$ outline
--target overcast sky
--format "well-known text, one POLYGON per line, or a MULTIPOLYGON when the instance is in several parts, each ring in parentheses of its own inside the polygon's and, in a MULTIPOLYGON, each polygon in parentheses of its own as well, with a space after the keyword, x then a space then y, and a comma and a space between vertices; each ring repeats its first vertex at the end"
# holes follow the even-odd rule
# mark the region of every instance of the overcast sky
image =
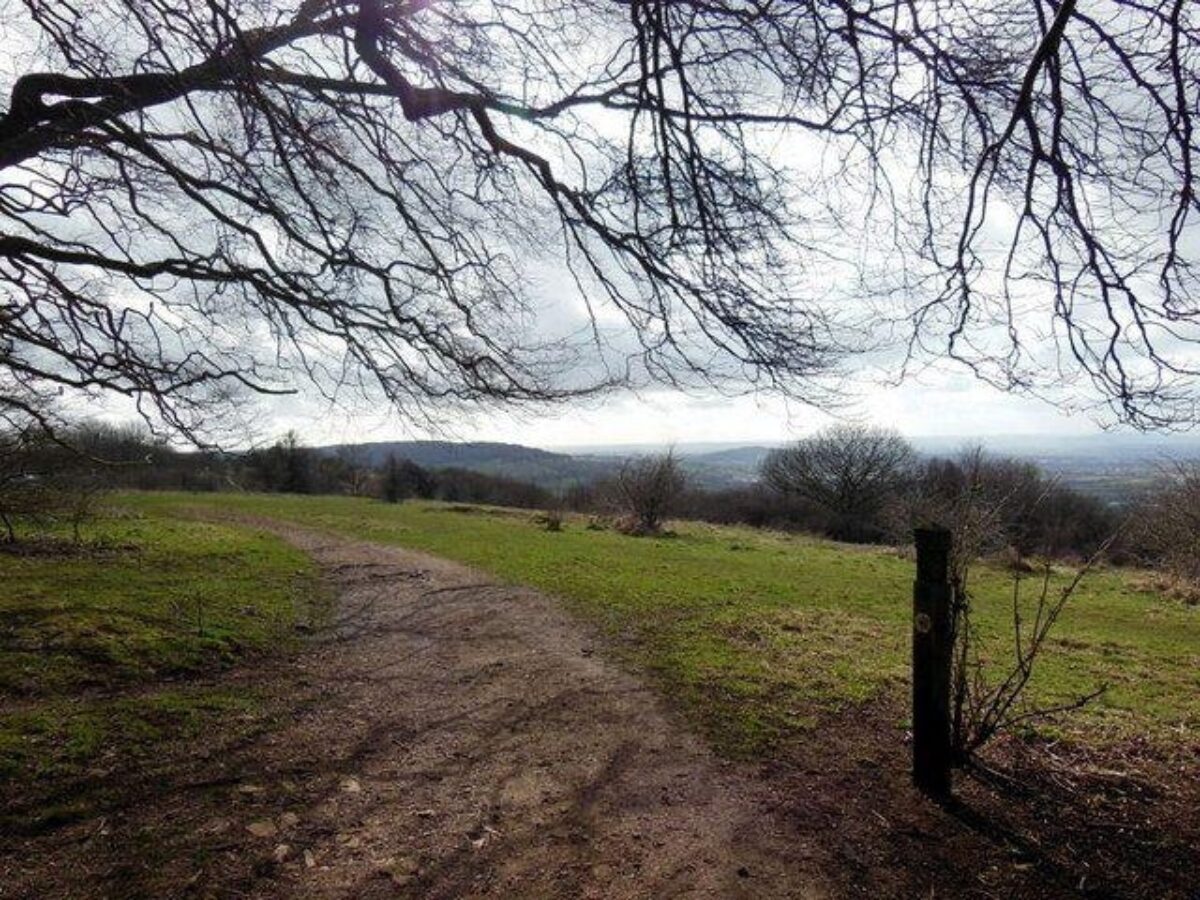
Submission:
MULTIPOLYGON (((660 388, 618 394, 566 407, 454 419, 436 431, 415 424, 400 411, 382 412, 382 402, 353 404, 343 394, 335 404, 315 399, 316 389, 298 384, 308 395, 262 401, 254 417, 255 441, 270 440, 292 428, 309 444, 423 438, 505 441, 547 447, 613 444, 657 444, 699 442, 778 442, 801 437, 834 420, 830 414, 772 396, 723 397, 713 394, 684 394, 660 388)), ((908 349, 903 328, 889 360, 883 352, 868 359, 876 372, 858 371, 836 396, 847 398, 839 416, 897 428, 908 436, 1068 435, 1098 432, 1097 420, 1084 411, 1069 415, 1046 402, 1000 393, 950 365, 899 386, 885 386, 882 378, 899 367, 898 351, 908 349)), ((843 168, 848 159, 836 153, 822 154, 823 139, 768 131, 762 151, 783 169, 794 167, 798 189, 788 198, 798 219, 811 226, 800 244, 822 248, 795 277, 798 304, 825 305, 868 323, 864 346, 874 346, 879 313, 858 294, 871 277, 886 273, 896 257, 877 250, 876 231, 887 235, 896 222, 887 214, 874 226, 869 218, 860 225, 854 215, 875 207, 873 195, 808 193, 798 188, 824 182, 824 167, 843 168), (865 272, 856 272, 865 253, 870 264, 865 272)), ((625 317, 601 305, 564 273, 556 240, 527 240, 509 254, 519 262, 521 289, 530 295, 528 342, 591 334, 591 314, 613 360, 620 361, 634 350, 625 317)), ((1053 329, 1045 287, 1033 280, 1010 300, 1026 341, 1020 361, 1030 379, 1078 400, 1090 387, 1086 376, 1062 377, 1055 363, 1060 333, 1053 329)), ((978 255, 989 265, 978 289, 998 290, 1009 238, 1019 220, 1016 207, 998 197, 989 201, 989 217, 980 224, 978 255)), ((998 324, 972 325, 972 346, 989 346, 998 335, 997 356, 1007 360, 1008 319, 998 324)), ((897 307, 889 312, 905 322, 904 312, 927 301, 885 291, 881 295, 897 307)), ((565 367, 568 385, 587 383, 588 361, 572 359, 565 367)), ((0 30, 0 51, 36 46, 33 39, 0 30)), ((269 361, 275 349, 264 336, 251 331, 239 348, 263 341, 262 359, 269 361)), ((899 148, 890 163, 907 175, 907 148, 899 148)), ((1194 354, 1175 348, 1176 362, 1200 366, 1194 354)), ((9 78, 27 64, 13 58, 9 78)), ((935 341, 930 355, 939 359, 943 346, 935 341)), ((141 297, 120 299, 136 309, 141 297)), ((688 330, 672 322, 675 337, 688 330)), ((603 125, 609 112, 590 124, 603 125)), ((96 408, 89 398, 83 412, 96 408)))
MULTIPOLYGON (((501 441, 543 447, 565 447, 610 444, 660 444, 698 442, 778 442, 800 437, 834 420, 797 402, 768 396, 726 398, 657 390, 618 394, 580 404, 521 415, 499 414, 452 422, 440 430, 417 428, 393 415, 374 414, 366 408, 352 410, 302 398, 275 399, 261 422, 266 439, 294 427, 309 444, 432 438, 501 441)), ((841 411, 840 415, 894 427, 911 436, 1061 435, 1095 433, 1101 429, 1084 413, 1069 415, 1041 401, 1004 394, 961 374, 925 377, 926 384, 910 382, 898 387, 859 384, 859 402, 841 411)))

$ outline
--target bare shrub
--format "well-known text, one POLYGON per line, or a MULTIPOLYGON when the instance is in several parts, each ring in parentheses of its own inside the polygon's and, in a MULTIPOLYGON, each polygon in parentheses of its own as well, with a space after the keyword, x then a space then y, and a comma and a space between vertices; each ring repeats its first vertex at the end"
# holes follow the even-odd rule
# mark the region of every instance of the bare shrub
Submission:
POLYGON ((31 482, 10 482, 0 494, 0 524, 5 529, 1 539, 8 543, 15 543, 18 539, 16 524, 21 520, 38 521, 51 509, 51 495, 41 485, 31 482))
POLYGON ((1043 707, 1029 703, 1026 690, 1053 629, 1086 575, 1101 561, 1115 537, 1103 541, 1065 584, 1054 585, 1052 564, 1045 560, 1036 569, 1022 552, 1021 534, 1013 523, 1031 515, 1054 489, 1034 469, 1014 461, 989 459, 979 448, 970 448, 955 461, 936 460, 925 466, 914 516, 918 521, 936 521, 950 529, 954 539, 950 564, 955 600, 952 612, 953 647, 951 681, 952 752, 957 765, 975 764, 978 751, 1000 732, 1085 705, 1104 692, 1104 685, 1057 706, 1043 707), (973 617, 975 604, 971 583, 972 566, 981 558, 991 556, 1012 575, 1010 645, 998 658, 1012 661, 1001 667, 989 666, 973 617), (1038 586, 1031 592, 1025 587, 1031 582, 1038 586))
POLYGON ((674 511, 686 487, 686 478, 673 451, 667 453, 625 461, 613 484, 618 505, 624 516, 616 524, 617 529, 627 534, 646 535, 661 533, 663 521, 674 511))
POLYGON ((0 433, 0 525, 4 526, 3 540, 12 544, 18 540, 17 522, 43 526, 68 504, 57 483, 54 446, 39 423, 33 418, 15 419, 9 417, 0 433))
POLYGON ((955 457, 929 459, 920 466, 913 481, 907 503, 907 511, 897 525, 906 533, 914 520, 943 522, 951 527, 973 554, 1003 557, 1013 568, 1027 568, 1024 558, 1033 554, 1086 559, 1118 528, 1117 516, 1097 499, 1083 495, 1045 476, 1034 464, 1021 460, 987 454, 980 446, 967 447, 955 457), (964 521, 964 517, 983 518, 977 522, 964 521), (981 531, 974 538, 971 531, 981 531))
POLYGON ((996 675, 988 669, 972 619, 973 599, 965 574, 956 575, 953 666, 951 679, 952 701, 952 752, 960 765, 972 764, 978 751, 998 734, 1016 727, 1082 707, 1102 695, 1108 688, 1103 684, 1066 702, 1051 706, 1039 706, 1029 702, 1026 689, 1053 629, 1083 580, 1102 557, 1105 547, 1077 569, 1069 581, 1059 586, 1052 584, 1053 569, 1049 562, 1044 563, 1040 573, 1032 577, 1018 570, 1013 573, 1011 600, 1011 663, 996 675), (1030 599, 1023 587, 1031 579, 1038 585, 1030 599))
POLYGON ((563 531, 566 515, 565 510, 560 498, 558 502, 553 504, 542 513, 535 518, 545 531, 556 533, 563 531))
POLYGON ((14 544, 18 539, 17 522, 41 530, 62 522, 70 526, 75 542, 82 540, 81 526, 93 515, 97 499, 104 490, 103 479, 89 460, 74 449, 56 444, 36 429, 0 434, 0 524, 3 528, 2 540, 14 544))
POLYGON ((1128 542, 1137 561, 1156 569, 1164 581, 1174 582, 1179 593, 1187 595, 1195 592, 1180 589, 1184 584, 1200 588, 1200 463, 1175 463, 1165 474, 1162 484, 1138 506, 1132 517, 1128 542))
POLYGON ((396 503, 416 496, 427 500, 433 496, 435 488, 434 480, 425 469, 408 459, 400 459, 393 454, 388 457, 383 468, 381 483, 381 492, 384 500, 389 503, 396 503))
POLYGON ((936 522, 949 528, 954 536, 952 568, 955 578, 964 581, 972 562, 981 557, 1002 556, 1010 569, 1021 569, 1024 546, 1020 538, 1020 520, 1025 511, 1038 503, 1045 490, 1035 468, 1013 461, 990 458, 979 446, 965 449, 956 459, 933 459, 924 465, 914 483, 907 514, 914 523, 936 522))

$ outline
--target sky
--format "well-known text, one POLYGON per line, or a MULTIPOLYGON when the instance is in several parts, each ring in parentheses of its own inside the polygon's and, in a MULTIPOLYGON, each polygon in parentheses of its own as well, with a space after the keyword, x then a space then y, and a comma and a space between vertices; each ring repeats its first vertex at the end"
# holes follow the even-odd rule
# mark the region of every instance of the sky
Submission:
MULTIPOLYGON (((546 447, 713 442, 775 443, 802 437, 836 420, 834 415, 768 395, 729 397, 708 393, 685 394, 660 388, 613 394, 588 402, 524 412, 497 412, 466 419, 456 416, 435 430, 406 420, 401 413, 381 411, 380 404, 348 405, 343 398, 336 406, 316 399, 316 392, 308 387, 307 394, 263 401, 255 418, 255 441, 270 440, 292 428, 309 444, 428 438, 504 441, 546 447)), ((861 372, 851 381, 847 404, 836 412, 839 417, 893 427, 912 437, 986 437, 990 435, 1073 435, 1099 432, 1098 422, 1085 413, 1069 415, 1042 401, 1003 393, 972 378, 966 371, 947 366, 895 387, 861 372)), ((581 310, 564 300, 571 292, 561 267, 533 252, 523 264, 527 290, 544 298, 535 320, 550 338, 579 331, 581 310)), ((783 165, 809 165, 817 158, 819 142, 792 137, 769 152, 783 165)), ((983 236, 1002 247, 1014 220, 1003 216, 1004 206, 995 201, 983 236)), ((818 297, 833 293, 827 281, 838 278, 821 255, 811 288, 818 297)), ((1020 324, 1048 335, 1043 297, 1037 318, 1020 324)), ((1052 381, 1058 370, 1035 355, 1029 366, 1052 381)), ((0 50, 16 46, 17 38, 0 33, 0 50)), ((1077 388, 1087 388, 1086 379, 1075 378, 1077 388)))
POLYGON ((990 435, 1035 435, 1056 436, 1092 434, 1102 430, 1095 420, 1082 413, 1070 415, 1046 402, 1000 392, 964 374, 947 373, 894 387, 864 382, 857 385, 858 400, 832 414, 771 395, 730 397, 678 392, 662 388, 613 394, 586 402, 516 414, 496 413, 451 421, 437 428, 419 428, 397 416, 297 397, 273 399, 263 415, 264 439, 294 428, 308 444, 320 444, 425 439, 496 441, 559 449, 626 444, 680 444, 700 442, 778 443, 800 438, 840 419, 863 421, 894 428, 911 437, 986 437, 990 435))

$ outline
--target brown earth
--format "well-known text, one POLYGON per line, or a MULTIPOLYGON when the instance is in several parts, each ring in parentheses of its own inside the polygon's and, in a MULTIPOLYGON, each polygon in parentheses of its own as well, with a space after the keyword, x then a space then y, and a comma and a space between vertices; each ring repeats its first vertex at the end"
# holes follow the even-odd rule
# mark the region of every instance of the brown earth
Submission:
MULTIPOLYGON (((314 556, 339 594, 337 625, 300 654, 224 674, 219 683, 251 687, 269 697, 271 714, 244 727, 219 730, 135 770, 117 765, 61 790, 100 798, 89 816, 0 836, 0 897, 713 897, 923 897, 1194 896, 1198 864, 1195 784, 1175 792, 1161 788, 1177 759, 1149 760, 1156 778, 1101 780, 1100 793, 1063 775, 1095 770, 1078 764, 1055 775, 1040 765, 1036 791, 1020 792, 1008 783, 963 782, 958 804, 943 810, 911 791, 897 710, 882 703, 829 722, 768 765, 722 761, 635 675, 609 661, 603 641, 532 589, 498 585, 471 569, 412 552, 271 526, 314 556)), ((6 812, 48 801, 15 785, 5 790, 6 812)))

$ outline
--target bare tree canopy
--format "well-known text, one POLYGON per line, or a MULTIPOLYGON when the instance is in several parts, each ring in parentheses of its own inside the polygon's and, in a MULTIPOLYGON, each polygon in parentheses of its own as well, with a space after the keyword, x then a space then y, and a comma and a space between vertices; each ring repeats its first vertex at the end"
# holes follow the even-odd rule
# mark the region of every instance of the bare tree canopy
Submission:
POLYGON ((175 429, 198 436, 213 404, 247 392, 287 391, 304 375, 330 393, 351 387, 383 396, 414 413, 431 404, 553 400, 640 378, 768 384, 819 402, 818 386, 844 350, 894 340, 909 366, 950 355, 1001 387, 1038 392, 1070 377, 1081 400, 1108 404, 1116 418, 1146 427, 1193 421, 1197 309, 1193 122, 1200 93, 1200 9, 1188 0, 1058 0, 745 2, 448 2, 412 0, 98 0, 84 6, 52 0, 3 1, 8 109, 0 120, 0 399, 13 408, 48 390, 122 393, 175 429))
POLYGON ((834 517, 833 532, 836 537, 852 540, 877 539, 882 529, 880 517, 886 506, 895 501, 914 467, 915 451, 899 433, 888 429, 852 424, 843 424, 828 428, 791 446, 771 451, 763 462, 761 473, 764 483, 782 494, 799 496, 823 508, 834 517))

